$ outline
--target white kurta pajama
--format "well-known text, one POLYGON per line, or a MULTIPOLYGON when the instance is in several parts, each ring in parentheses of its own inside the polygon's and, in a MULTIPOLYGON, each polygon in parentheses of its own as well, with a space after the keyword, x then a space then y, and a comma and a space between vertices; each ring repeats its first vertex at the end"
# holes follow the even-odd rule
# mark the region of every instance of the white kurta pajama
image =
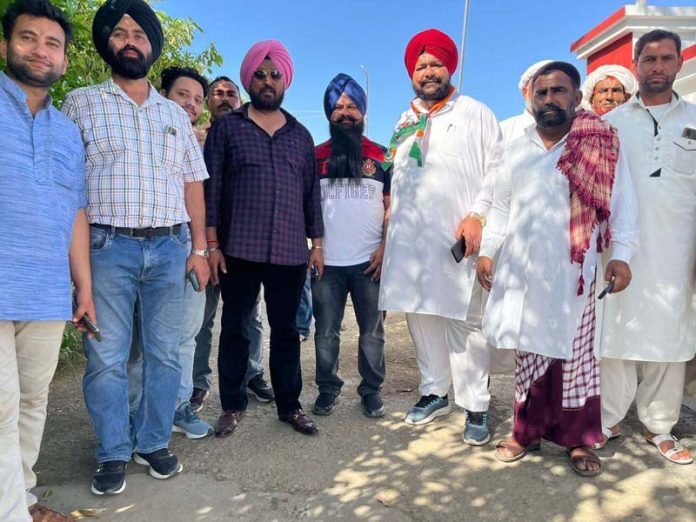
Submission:
MULTIPOLYGON (((391 212, 381 279, 379 309, 404 312, 415 344, 421 377, 421 395, 446 395, 453 380, 455 403, 470 411, 487 411, 490 397, 487 387, 489 355, 480 327, 484 297, 475 279, 476 255, 456 264, 450 251, 458 224, 470 212, 486 215, 490 206, 495 175, 501 161, 500 131, 493 113, 484 105, 468 97, 455 93, 442 108, 430 117, 422 143, 423 165, 419 166, 408 154, 415 137, 409 136, 399 146, 395 155, 391 192, 391 212)), ((410 109, 402 117, 401 122, 416 116, 410 109)))
POLYGON ((682 395, 685 363, 693 357, 696 349, 696 300, 694 296, 694 278, 696 271, 696 141, 682 136, 685 128, 696 129, 696 106, 674 96, 668 108, 654 120, 640 98, 635 96, 625 104, 607 114, 605 118, 618 129, 622 147, 628 158, 639 207, 640 247, 631 264, 633 277, 630 288, 607 301, 603 330, 602 357, 603 387, 603 427, 611 427, 622 421, 635 396, 639 418, 649 431, 660 434, 669 433, 679 418, 682 395), (644 374, 641 383, 637 383, 638 372, 644 374))

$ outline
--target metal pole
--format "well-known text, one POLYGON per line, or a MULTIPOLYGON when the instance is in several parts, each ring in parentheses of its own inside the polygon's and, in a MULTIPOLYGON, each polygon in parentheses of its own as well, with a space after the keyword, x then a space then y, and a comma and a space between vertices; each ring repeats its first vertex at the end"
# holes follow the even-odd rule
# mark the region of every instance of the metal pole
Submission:
POLYGON ((462 86, 463 74, 463 69, 465 52, 465 48, 467 29, 468 22, 469 4, 469 0, 465 0, 463 23, 462 34, 460 46, 459 74, 458 89, 461 93, 462 86))
POLYGON ((367 68, 361 64, 360 67, 363 72, 365 76, 366 83, 365 88, 366 95, 367 107, 366 113, 364 118, 365 136, 369 138, 368 120, 369 106, 370 108, 369 99, 369 74, 367 68))

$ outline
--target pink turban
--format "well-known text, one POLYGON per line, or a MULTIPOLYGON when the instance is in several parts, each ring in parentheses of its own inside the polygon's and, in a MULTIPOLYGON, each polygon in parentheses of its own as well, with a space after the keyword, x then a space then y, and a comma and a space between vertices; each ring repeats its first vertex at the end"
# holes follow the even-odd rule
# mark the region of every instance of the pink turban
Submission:
POLYGON ((285 89, 289 87, 292 81, 293 73, 293 65, 288 51, 280 41, 276 40, 265 40, 257 43, 248 51, 242 63, 240 73, 240 79, 244 88, 248 93, 253 78, 253 74, 259 67, 266 58, 270 59, 278 70, 283 74, 285 89))

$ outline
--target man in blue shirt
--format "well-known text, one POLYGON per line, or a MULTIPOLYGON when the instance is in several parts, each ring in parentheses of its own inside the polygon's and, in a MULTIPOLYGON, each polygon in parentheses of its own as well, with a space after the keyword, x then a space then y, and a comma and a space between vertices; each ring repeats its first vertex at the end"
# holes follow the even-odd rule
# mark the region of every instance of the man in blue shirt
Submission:
POLYGON ((0 178, 0 214, 2 221, 0 236, 5 247, 0 250, 0 277, 4 283, 0 296, 0 521, 55 520, 69 519, 37 504, 37 499, 28 491, 37 484, 32 468, 38 456, 44 426, 49 385, 56 367, 65 321, 72 317, 74 322, 86 313, 95 320, 89 258, 89 232, 84 208, 86 204, 83 146, 76 126, 52 106, 48 91, 51 85, 65 73, 67 66, 66 48, 71 34, 71 27, 64 14, 47 0, 17 0, 2 18, 4 38, 0 44, 0 55, 7 60, 6 72, 0 72, 0 134, 0 158, 3 168, 0 178), (75 285, 78 307, 73 315, 71 309, 71 274, 75 285))

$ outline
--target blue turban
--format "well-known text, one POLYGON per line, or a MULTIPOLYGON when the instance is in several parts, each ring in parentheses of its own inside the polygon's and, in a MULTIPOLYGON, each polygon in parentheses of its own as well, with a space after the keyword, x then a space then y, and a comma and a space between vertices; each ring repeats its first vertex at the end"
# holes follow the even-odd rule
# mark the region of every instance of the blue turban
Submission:
POLYGON ((367 109, 367 99, 366 94, 362 87, 348 74, 340 73, 332 79, 327 88, 324 95, 324 109, 327 119, 332 114, 340 96, 344 93, 353 101, 362 115, 365 116, 367 109))

